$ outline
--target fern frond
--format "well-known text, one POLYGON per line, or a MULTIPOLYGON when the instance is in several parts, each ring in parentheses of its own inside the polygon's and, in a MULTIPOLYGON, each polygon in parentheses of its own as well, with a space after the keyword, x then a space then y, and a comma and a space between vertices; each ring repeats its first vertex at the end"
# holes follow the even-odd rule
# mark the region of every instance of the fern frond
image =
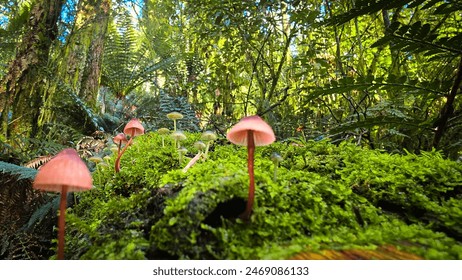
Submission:
POLYGON ((184 115, 182 120, 177 123, 178 127, 182 130, 195 131, 199 131, 199 121, 196 116, 194 111, 186 98, 182 96, 171 96, 167 93, 163 91, 160 91, 160 113, 162 114, 160 117, 162 126, 166 127, 170 127, 172 125, 170 120, 166 117, 167 114, 174 111, 179 112, 184 115))
POLYGON ((0 161, 0 236, 2 237, 0 241, 0 258, 5 259, 42 259, 47 258, 50 254, 49 250, 52 230, 55 220, 51 218, 45 218, 50 211, 57 211, 53 208, 47 209, 49 203, 53 206, 52 196, 33 190, 32 183, 38 171, 31 168, 16 165, 0 161), (30 232, 23 230, 29 228, 30 232))
POLYGON ((17 181, 29 181, 30 184, 35 177, 37 173, 37 170, 30 168, 16 165, 0 161, 0 174, 2 175, 0 180, 0 184, 3 188, 5 185, 5 181, 9 178, 10 180, 12 176, 17 176, 17 181))
POLYGON ((33 213, 28 221, 21 229, 27 231, 31 229, 34 225, 39 224, 43 221, 50 212, 54 212, 58 209, 60 200, 60 196, 55 196, 53 199, 47 202, 42 205, 33 213))
POLYGON ((44 164, 53 158, 53 156, 52 155, 49 155, 45 156, 41 156, 37 158, 31 160, 23 165, 25 167, 30 168, 37 169, 44 164))
POLYGON ((37 196, 32 189, 32 182, 36 175, 37 170, 0 161, 0 224, 15 224, 24 218, 31 205, 29 205, 37 196))
POLYGON ((156 71, 166 69, 179 59, 172 57, 163 57, 158 61, 154 61, 150 56, 150 52, 145 44, 138 43, 135 34, 135 29, 128 13, 125 12, 119 15, 115 22, 108 27, 108 40, 106 41, 102 69, 101 84, 110 89, 116 96, 119 99, 130 94, 135 89, 147 81, 152 80, 156 71))
POLYGON ((41 236, 38 236, 34 233, 20 232, 8 236, 4 236, 1 241, 0 254, 1 259, 16 260, 36 260, 47 259, 50 253, 49 250, 50 242, 41 240, 41 236))

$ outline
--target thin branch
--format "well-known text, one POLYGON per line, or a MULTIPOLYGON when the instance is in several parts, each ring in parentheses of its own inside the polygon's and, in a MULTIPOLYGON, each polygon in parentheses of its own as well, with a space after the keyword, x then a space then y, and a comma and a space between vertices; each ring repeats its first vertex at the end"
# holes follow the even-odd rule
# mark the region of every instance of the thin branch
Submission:
POLYGON ((257 115, 262 116, 270 111, 271 111, 275 108, 280 105, 286 100, 289 95, 288 93, 289 87, 283 88, 284 94, 281 99, 277 102, 273 104, 268 108, 262 112, 257 115))
POLYGON ((262 55, 262 51, 265 45, 268 41, 271 34, 271 30, 270 30, 267 35, 261 46, 262 47, 258 50, 258 54, 256 59, 254 63, 253 64, 252 69, 251 78, 247 94, 246 95, 246 100, 244 104, 244 115, 247 115, 248 104, 249 102, 251 89, 253 81, 254 74, 256 71, 256 70, 258 63, 259 60, 262 55))

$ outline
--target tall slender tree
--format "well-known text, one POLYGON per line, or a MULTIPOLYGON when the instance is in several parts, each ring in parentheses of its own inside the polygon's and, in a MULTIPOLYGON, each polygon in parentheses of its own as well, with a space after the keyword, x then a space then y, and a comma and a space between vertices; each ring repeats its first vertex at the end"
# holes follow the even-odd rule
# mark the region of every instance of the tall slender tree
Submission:
POLYGON ((20 43, 14 60, 10 63, 7 74, 2 79, 0 85, 0 93, 4 102, 4 107, 2 113, 2 133, 7 136, 13 134, 22 134, 28 136, 33 136, 37 133, 38 127, 38 118, 42 104, 42 97, 47 87, 47 76, 44 68, 48 63, 50 47, 57 36, 57 22, 60 16, 63 4, 63 0, 38 0, 33 3, 27 24, 26 31, 20 43), (9 122, 9 116, 10 110, 12 113, 12 118, 9 122))
POLYGON ((99 82, 101 74, 101 68, 103 55, 105 38, 107 33, 111 1, 109 0, 95 0, 93 4, 95 11, 95 17, 92 26, 91 42, 87 54, 86 64, 82 76, 79 94, 80 98, 87 102, 87 104, 94 108, 96 107, 96 103, 99 86, 99 82))

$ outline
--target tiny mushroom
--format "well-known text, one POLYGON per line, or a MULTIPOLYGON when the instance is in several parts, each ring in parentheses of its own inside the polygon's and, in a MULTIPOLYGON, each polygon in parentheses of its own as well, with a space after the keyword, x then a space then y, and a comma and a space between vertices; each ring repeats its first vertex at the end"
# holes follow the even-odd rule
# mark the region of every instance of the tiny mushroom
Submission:
POLYGON ((123 144, 127 144, 128 141, 125 134, 123 133, 118 133, 113 139, 113 141, 117 146, 118 147, 117 154, 120 154, 121 147, 123 144))
POLYGON ((130 139, 120 153, 119 153, 117 158, 115 162, 115 171, 117 174, 120 170, 120 161, 122 156, 126 150, 131 144, 133 142, 133 138, 136 136, 144 134, 144 128, 138 119, 134 118, 128 122, 124 128, 124 134, 126 135, 130 135, 130 139))
POLYGON ((271 159, 274 164, 274 168, 273 181, 277 181, 277 172, 279 164, 279 163, 283 161, 283 159, 278 153, 274 152, 273 152, 271 156, 271 159))
POLYGON ((165 147, 164 143, 164 139, 165 135, 169 133, 170 132, 168 128, 160 128, 156 131, 161 135, 162 139, 162 147, 165 147))
POLYGON ((144 128, 140 122, 136 117, 128 122, 124 128, 124 134, 129 135, 130 135, 130 140, 127 144, 127 146, 131 144, 131 142, 130 141, 136 136, 144 134, 144 128))
POLYGON ((185 134, 183 132, 179 131, 176 131, 172 133, 171 136, 174 140, 174 148, 179 148, 180 146, 180 141, 186 140, 187 138, 185 134))
POLYGON ((207 142, 206 146, 203 160, 205 160, 207 158, 209 149, 212 142, 217 139, 217 135, 214 132, 210 131, 205 131, 203 134, 202 132, 201 139, 207 142))
POLYGON ((73 192, 84 191, 92 189, 92 180, 91 175, 87 167, 75 150, 71 148, 67 148, 62 151, 40 168, 33 182, 33 188, 44 191, 61 192, 60 201, 58 228, 58 259, 64 259, 64 243, 65 221, 65 213, 67 204, 67 192, 73 192))
POLYGON ((255 146, 262 146, 272 144, 275 140, 275 136, 271 127, 264 121, 260 117, 255 115, 242 118, 239 123, 238 123, 231 128, 227 135, 227 139, 234 144, 239 145, 247 146, 248 152, 248 162, 249 184, 249 191, 247 203, 245 211, 241 214, 241 218, 246 221, 250 219, 250 217, 253 205, 255 192, 254 173, 254 154, 255 146))
POLYGON ((206 148, 206 145, 201 141, 196 141, 193 145, 193 147, 197 149, 199 154, 200 153, 206 148))
POLYGON ((176 120, 182 119, 183 117, 183 115, 181 113, 177 112, 172 112, 167 114, 167 118, 171 119, 172 121, 173 119, 174 125, 174 132, 176 132, 177 131, 176 120))
POLYGON ((102 166, 106 165, 107 167, 107 165, 100 156, 93 156, 87 159, 89 160, 89 161, 94 163, 96 168, 96 170, 98 170, 98 166, 102 166))
POLYGON ((179 163, 181 167, 183 160, 183 155, 185 155, 186 154, 188 150, 184 147, 182 147, 178 149, 179 157, 179 163))
POLYGON ((93 156, 88 159, 88 160, 96 164, 97 164, 103 161, 103 159, 101 157, 97 156, 93 156))

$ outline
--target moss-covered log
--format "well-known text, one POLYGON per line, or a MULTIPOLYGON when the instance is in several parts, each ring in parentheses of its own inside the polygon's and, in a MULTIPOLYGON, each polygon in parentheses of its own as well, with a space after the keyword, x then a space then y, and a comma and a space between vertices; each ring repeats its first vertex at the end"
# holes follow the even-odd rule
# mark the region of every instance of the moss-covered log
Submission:
MULTIPOLYGON (((97 191, 81 194, 80 201, 68 216, 70 228, 68 238, 67 257, 77 259, 283 259, 323 255, 330 258, 351 256, 357 258, 395 258, 462 259, 462 232, 460 227, 462 198, 462 168, 459 163, 444 159, 437 151, 422 154, 392 155, 378 151, 365 149, 346 143, 336 147, 326 141, 301 143, 279 143, 257 149, 255 164, 256 186, 256 202, 250 222, 241 221, 238 217, 244 208, 248 185, 245 163, 245 149, 229 145, 214 146, 206 162, 199 161, 185 173, 178 164, 176 151, 169 144, 162 148, 162 138, 154 132, 136 139, 123 159, 121 171, 115 175, 112 167, 101 167, 94 175, 97 191), (273 163, 270 158, 273 152, 278 152, 285 159, 279 164, 277 181, 273 180, 273 163)), ((184 146, 190 148, 190 158, 196 153, 191 144, 199 138, 199 134, 189 134, 184 146)))

